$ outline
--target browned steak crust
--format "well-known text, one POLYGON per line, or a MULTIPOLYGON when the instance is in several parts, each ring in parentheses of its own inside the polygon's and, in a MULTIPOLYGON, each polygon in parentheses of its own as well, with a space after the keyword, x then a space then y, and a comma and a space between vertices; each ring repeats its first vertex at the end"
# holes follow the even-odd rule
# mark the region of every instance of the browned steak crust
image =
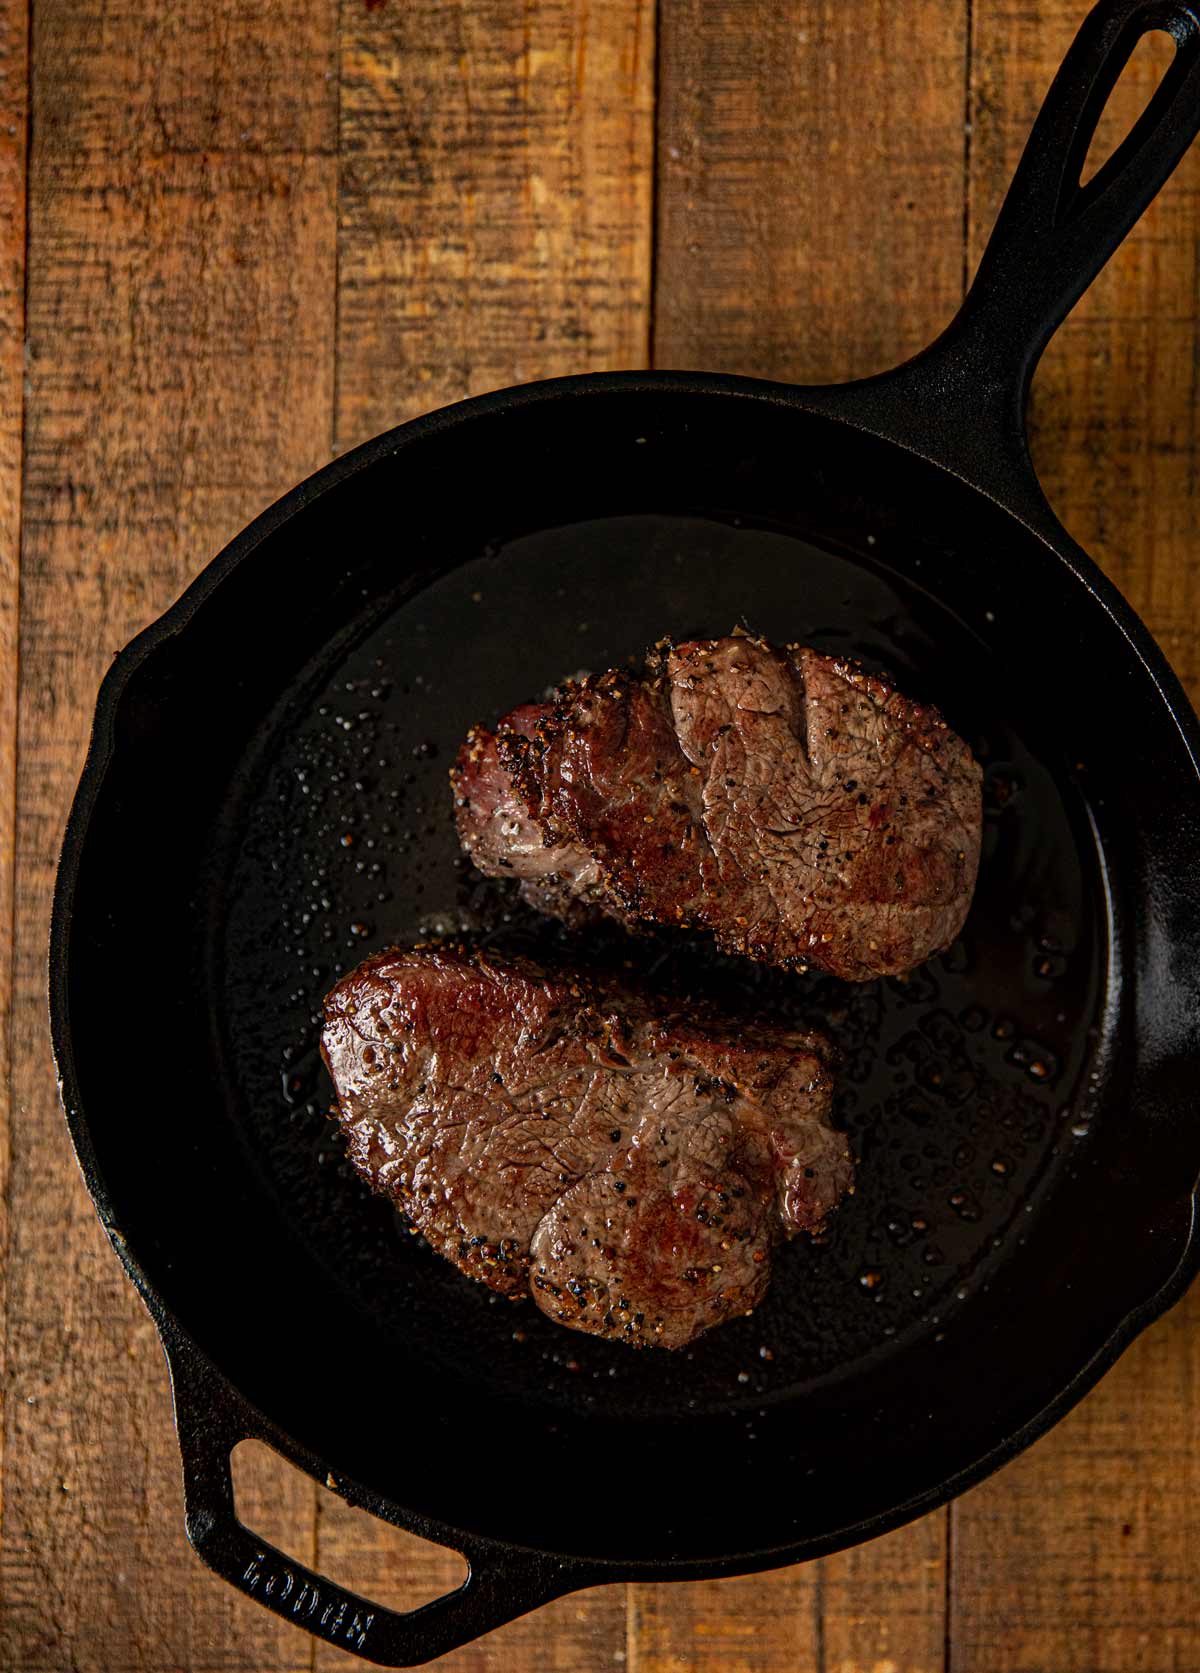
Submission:
POLYGON ((819 1228, 853 1182, 846 1139, 829 1125, 831 1090, 826 1043, 817 1035, 722 1018, 689 1005, 686 1016, 636 988, 444 946, 377 954, 342 979, 328 996, 322 1044, 353 1166, 374 1188, 394 1199, 440 1254, 496 1291, 514 1297, 530 1291, 541 1310, 570 1327, 635 1343, 679 1347, 713 1325, 753 1310, 767 1290, 773 1249, 782 1236, 819 1228))
POLYGON ((981 772, 969 749, 934 709, 919 705, 851 663, 801 647, 777 649, 747 635, 659 647, 641 675, 615 671, 565 685, 551 704, 523 706, 490 731, 474 729, 452 773, 460 838, 477 866, 488 874, 517 876, 533 905, 564 917, 582 905, 598 907, 628 924, 672 924, 711 931, 725 951, 777 964, 818 967, 852 981, 905 972, 955 940, 969 909, 978 867, 982 823, 981 772))

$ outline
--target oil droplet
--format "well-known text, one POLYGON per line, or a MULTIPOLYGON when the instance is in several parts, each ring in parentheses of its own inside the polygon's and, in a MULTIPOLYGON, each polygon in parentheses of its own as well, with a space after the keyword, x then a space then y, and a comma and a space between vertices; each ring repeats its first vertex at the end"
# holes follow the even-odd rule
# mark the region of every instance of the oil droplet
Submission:
POLYGON ((880 1287, 884 1281, 884 1276, 879 1270, 869 1269, 860 1274, 859 1281, 861 1286, 868 1291, 873 1291, 880 1287))

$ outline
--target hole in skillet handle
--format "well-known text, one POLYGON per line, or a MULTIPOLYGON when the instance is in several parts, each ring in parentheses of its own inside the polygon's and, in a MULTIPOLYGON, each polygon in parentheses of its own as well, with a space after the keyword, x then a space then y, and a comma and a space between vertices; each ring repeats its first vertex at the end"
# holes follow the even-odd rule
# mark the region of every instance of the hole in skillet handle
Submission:
POLYGON ((458 1551, 422 1538, 349 1503, 337 1490, 337 1482, 329 1475, 321 1485, 264 1442, 254 1439, 237 1442, 231 1460, 236 1515, 239 1523, 281 1551, 305 1561, 332 1582, 400 1612, 410 1612, 459 1588, 467 1578, 467 1563, 458 1551))
POLYGON ((1078 184, 1085 188, 1107 159, 1115 153, 1119 145, 1132 131, 1136 121, 1149 105, 1152 96, 1175 58, 1177 47, 1176 39, 1165 29, 1151 28, 1137 39, 1096 125, 1078 184))
MULTIPOLYGON (((585 1566, 483 1541, 458 1541, 454 1546, 467 1561, 468 1576, 460 1587, 410 1612, 394 1610, 357 1595, 282 1552, 244 1526, 237 1518, 231 1467, 232 1450, 243 1440, 260 1439, 318 1480, 329 1479, 318 1461, 305 1457, 248 1405, 177 1326, 158 1320, 168 1363, 183 1470, 186 1533, 195 1551, 213 1572, 282 1618, 363 1659, 387 1667, 410 1667, 429 1662, 560 1596, 605 1578, 585 1566)), ((349 1502, 380 1516, 386 1507, 347 1482, 336 1487, 349 1502)), ((412 1531, 433 1537, 418 1526, 412 1531)))

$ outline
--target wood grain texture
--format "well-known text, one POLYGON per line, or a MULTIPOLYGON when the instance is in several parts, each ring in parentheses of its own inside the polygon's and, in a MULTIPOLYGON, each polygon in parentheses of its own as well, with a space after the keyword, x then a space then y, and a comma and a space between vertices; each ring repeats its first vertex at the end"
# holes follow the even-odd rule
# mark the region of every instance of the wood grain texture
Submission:
POLYGON ((658 239, 654 359, 660 367, 699 367, 811 381, 849 377, 882 369, 925 344, 951 316, 961 296, 966 22, 964 3, 813 0, 777 6, 762 0, 670 0, 662 9, 660 52, 658 239))
MULTIPOLYGON (((163 608, 233 532, 274 495, 325 459, 331 435, 335 240, 335 17, 315 0, 297 30, 295 10, 271 0, 193 0, 165 9, 116 0, 44 0, 34 19, 26 438, 13 1082, 16 1108, 10 1186, 9 1363, 0 1666, 30 1673, 308 1668, 310 1642, 207 1574, 184 1542, 179 1469, 163 1360, 150 1323, 101 1234, 70 1154, 49 1058, 44 977, 49 906, 60 832, 83 756, 97 685, 114 651, 163 608)), ((290 1505, 297 1538, 312 1540, 312 1490, 290 1505)))
POLYGON ((945 1606, 950 1518, 945 1514, 934 1514, 871 1543, 824 1559, 820 1564, 822 1628, 818 1673, 943 1673, 945 1645, 945 1606))
MULTIPOLYGON (((962 297, 967 14, 965 5, 770 5, 739 0, 670 0, 660 8, 655 364, 814 380, 862 375, 900 361, 936 334, 962 297)), ((854 1552, 771 1576, 667 1588, 636 1588, 631 1606, 630 1667, 640 1673, 718 1672, 933 1673, 943 1667, 946 1517, 941 1514, 854 1552)))
POLYGON ((9 1370, 5 1329, 7 1254, 9 1239, 8 1194, 11 1134, 11 1019, 17 690, 19 667, 19 583, 20 511, 24 407, 24 311, 28 76, 27 57, 28 19, 25 4, 12 0, 0 10, 0 1527, 4 1501, 4 1415, 9 1370))
POLYGON ((343 0, 337 438, 343 448, 421 411, 498 386, 560 374, 645 364, 649 331, 650 215, 653 158, 654 10, 652 0, 417 0, 394 6, 343 0))
POLYGON ((768 1574, 714 1582, 631 1588, 628 1673, 943 1673, 946 1517, 936 1514, 864 1546, 809 1564, 768 1574))
MULTIPOLYGON (((534 378, 645 363, 649 336, 655 13, 650 0, 461 0, 410 0, 400 7, 342 0, 336 437, 341 449, 415 414, 479 391, 534 378)), ((535 1666, 550 1673, 586 1673, 619 1665, 626 1634, 624 1588, 604 1588, 557 1603, 443 1659, 447 1672, 482 1673, 535 1666)), ((383 1529, 322 1492, 317 1522, 316 1565, 368 1595, 409 1607, 458 1584, 462 1564, 451 1552, 383 1529)), ((322 1670, 354 1664, 346 1652, 321 1644, 313 1666, 322 1670)))
POLYGON ((821 1624, 821 1603, 817 1565, 804 1565, 761 1575, 710 1581, 630 1587, 629 1673, 773 1673, 784 1667, 804 1673, 817 1669, 821 1624))
MULTIPOLYGON (((261 505, 338 449, 442 401, 523 378, 645 361, 700 366, 805 378, 855 376, 893 363, 928 339, 952 313, 1083 0, 860 0, 660 0, 657 107, 654 0, 339 0, 206 0, 153 10, 141 0, 34 0, 27 391, 22 403, 24 15, 11 0, 0 11, 0 862, 0 1007, 13 950, 11 1171, 0 1125, 0 1194, 10 1207, 0 1591, 0 1668, 18 1673, 286 1673, 362 1665, 284 1625, 207 1574, 186 1546, 165 1369, 150 1326, 100 1232, 70 1157, 50 1071, 42 973, 54 863, 98 682, 109 659, 261 505), (12 835, 14 702, 20 666, 16 833, 12 835), (23 453, 24 573, 15 569, 23 453), (15 847, 16 932, 5 931, 15 847)), ((1049 1438, 953 1508, 857 1550, 775 1575, 667 1588, 606 1588, 561 1601, 439 1662, 452 1673, 1159 1673, 1200 1668, 1200 1297, 1193 1295, 1137 1343, 1102 1386, 1049 1438)), ((1196 397, 1200 154, 1192 157, 1054 342, 1034 386, 1034 452, 1053 504, 1146 617, 1195 696, 1200 695, 1196 397)), ((457 1582, 458 1558, 371 1522, 260 1449, 237 1457, 238 1505, 247 1524, 354 1589, 408 1607, 457 1582)), ((1113 127, 1145 91, 1147 68, 1121 93, 1113 127)))
MULTIPOLYGON (((1200 1664, 1200 1299, 1195 1292, 1140 1340, 1076 1413, 1032 1451, 958 1504, 953 1520, 952 1673, 1174 1673, 1200 1664)), ((1200 501, 1197 494, 1197 366, 1200 353, 1197 252, 1200 245, 1200 153, 1193 151, 1053 341, 1034 382, 1031 444, 1046 491, 1060 516, 1142 614, 1195 698, 1200 695, 1200 501)), ((969 230, 972 258, 978 256, 1042 95, 1078 21, 1077 7, 1063 0, 991 0, 975 7, 969 230)), ((1155 54, 1131 64, 1103 128, 1110 141, 1126 130, 1152 85, 1155 54)))
POLYGON ((952 1673, 1187 1673, 1200 1665, 1200 1404, 1199 1399, 1200 1291, 1194 1290, 1165 1319, 1145 1333, 1079 1409, 1025 1455, 960 1501, 954 1518, 953 1591, 950 1631, 952 1673))

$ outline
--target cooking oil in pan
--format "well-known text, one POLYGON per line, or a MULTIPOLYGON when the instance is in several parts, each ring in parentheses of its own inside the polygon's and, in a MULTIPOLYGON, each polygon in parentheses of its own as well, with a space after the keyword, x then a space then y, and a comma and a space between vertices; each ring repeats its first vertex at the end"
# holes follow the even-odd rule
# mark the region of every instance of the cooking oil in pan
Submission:
POLYGON ((403 1332, 462 1374, 573 1406, 691 1411, 768 1401, 835 1377, 914 1335, 937 1342, 949 1317, 1001 1273, 1005 1253, 1087 1134, 1086 1072, 1104 968, 1102 894, 1084 801, 1041 723, 1028 722, 978 633, 927 594, 882 543, 854 553, 778 530, 705 518, 642 515, 532 532, 461 564, 365 629, 355 646, 318 670, 276 715, 227 846, 227 911, 217 933, 238 955, 221 958, 227 1070, 237 1088, 244 1140, 285 1215, 304 1226, 307 1247, 371 1330, 403 1332), (433 933, 463 933, 534 954, 633 962, 651 981, 696 988, 783 1019, 814 1021, 832 1036, 842 1058, 836 1111, 859 1159, 858 1186, 819 1241, 799 1239, 780 1253, 769 1297, 754 1315, 714 1330, 680 1354, 644 1353, 562 1330, 529 1305, 502 1302, 434 1256, 350 1171, 328 1111, 332 1093, 316 1054, 321 999, 338 976, 374 949, 433 933), (702 938, 567 932, 523 907, 512 888, 482 879, 458 853, 446 773, 465 731, 576 672, 621 664, 664 635, 722 634, 739 624, 777 641, 803 641, 893 673, 906 693, 937 703, 985 766, 985 837, 978 892, 961 941, 908 977, 854 986, 723 959, 702 938))

